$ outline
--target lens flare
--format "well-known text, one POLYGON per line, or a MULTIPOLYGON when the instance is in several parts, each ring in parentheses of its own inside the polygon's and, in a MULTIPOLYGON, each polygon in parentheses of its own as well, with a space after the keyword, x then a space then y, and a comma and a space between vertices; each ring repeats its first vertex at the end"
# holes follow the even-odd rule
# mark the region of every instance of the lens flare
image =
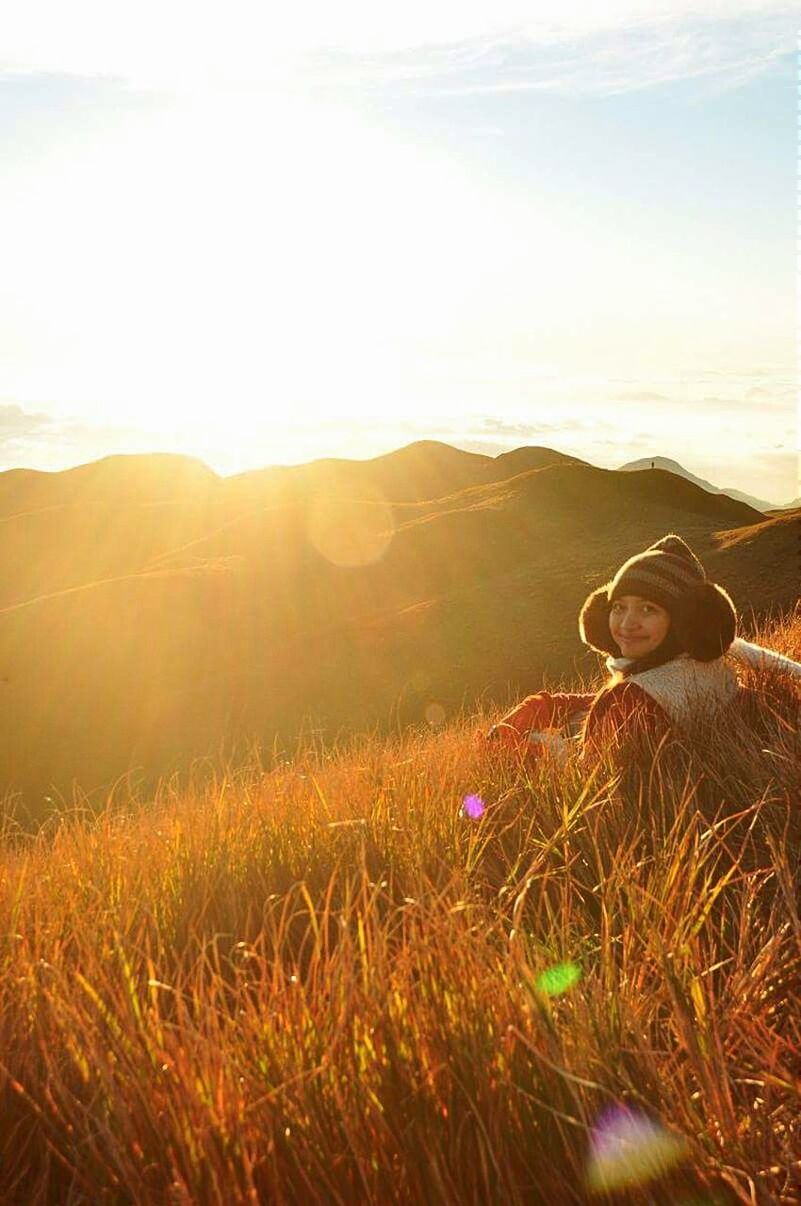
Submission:
POLYGON ((446 716, 445 708, 439 702, 433 701, 426 705, 424 716, 427 722, 431 727, 437 727, 444 723, 446 716))
POLYGON ((568 991, 578 983, 581 978, 581 969, 577 964, 568 962, 555 965, 543 972, 536 981, 536 986, 539 991, 550 997, 560 995, 568 991))
POLYGON ((608 1192, 644 1184, 662 1176, 683 1160, 689 1152, 686 1140, 671 1134, 656 1121, 639 1111, 622 1105, 615 1105, 602 1112, 592 1130, 587 1176, 587 1187, 592 1192, 608 1192))
POLYGON ((485 810, 485 804, 479 795, 472 794, 464 797, 462 808, 463 814, 470 819, 479 819, 483 814, 485 810))
POLYGON ((307 538, 320 554, 335 565, 345 568, 363 566, 377 562, 387 551, 393 536, 393 516, 391 507, 378 489, 359 486, 358 497, 342 497, 335 494, 322 494, 311 498, 306 517, 307 538))

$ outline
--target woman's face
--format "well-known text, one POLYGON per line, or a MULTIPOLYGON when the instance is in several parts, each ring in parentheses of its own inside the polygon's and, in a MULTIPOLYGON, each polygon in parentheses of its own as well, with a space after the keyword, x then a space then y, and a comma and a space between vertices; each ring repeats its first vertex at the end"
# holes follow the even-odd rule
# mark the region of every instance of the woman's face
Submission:
POLYGON ((633 595, 625 595, 612 602, 609 618, 609 625, 612 638, 618 645, 623 657, 638 658, 644 656, 657 648, 666 636, 670 626, 670 615, 665 608, 642 597, 633 595))

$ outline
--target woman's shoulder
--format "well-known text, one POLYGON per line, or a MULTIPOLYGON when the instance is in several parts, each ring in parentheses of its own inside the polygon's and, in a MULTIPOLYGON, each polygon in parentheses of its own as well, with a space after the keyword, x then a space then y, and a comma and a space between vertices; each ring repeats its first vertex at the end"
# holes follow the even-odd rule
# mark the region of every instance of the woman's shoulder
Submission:
POLYGON ((595 697, 589 711, 588 724, 597 724, 603 721, 625 722, 635 717, 645 720, 668 721, 668 714, 644 688, 635 682, 626 679, 622 679, 603 688, 595 697))
POLYGON ((633 705, 639 702, 644 702, 650 699, 649 693, 637 682, 629 678, 622 678, 603 686, 596 694, 594 698, 593 707, 600 708, 619 705, 624 702, 633 705))

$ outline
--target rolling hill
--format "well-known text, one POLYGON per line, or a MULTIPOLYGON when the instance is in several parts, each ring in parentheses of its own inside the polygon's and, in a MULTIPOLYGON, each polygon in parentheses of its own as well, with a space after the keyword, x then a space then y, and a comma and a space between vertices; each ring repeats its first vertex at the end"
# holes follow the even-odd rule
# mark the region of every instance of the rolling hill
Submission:
POLYGON ((214 751, 224 741, 292 739, 309 714, 330 735, 340 727, 423 723, 432 704, 445 716, 483 695, 500 701, 598 663, 578 642, 577 615, 582 599, 628 556, 671 529, 686 537, 741 609, 791 608, 798 596, 797 519, 766 517, 749 506, 662 470, 641 474, 603 470, 546 449, 524 449, 492 459, 426 441, 366 462, 324 461, 221 479, 189 459, 109 458, 92 473, 38 476, 0 485, 0 498, 10 504, 14 489, 26 509, 0 519, 0 687, 11 722, 0 734, 2 787, 22 790, 32 800, 77 780, 89 789, 136 767, 154 775, 214 751))
MULTIPOLYGON (((755 497, 733 488, 721 488, 693 474, 673 459, 662 457, 642 458, 625 464, 619 467, 621 471, 641 471, 648 470, 652 467, 665 470, 684 477, 708 492, 718 494, 724 494, 763 512, 782 509, 775 504, 755 497)), ((789 507, 794 506, 790 502, 789 507)))
POLYGON ((0 473, 0 518, 67 504, 114 502, 129 505, 134 502, 153 502, 193 495, 219 479, 215 473, 200 460, 177 454, 162 453, 142 455, 134 454, 108 456, 100 460, 65 470, 53 472, 25 469, 13 469, 0 473))

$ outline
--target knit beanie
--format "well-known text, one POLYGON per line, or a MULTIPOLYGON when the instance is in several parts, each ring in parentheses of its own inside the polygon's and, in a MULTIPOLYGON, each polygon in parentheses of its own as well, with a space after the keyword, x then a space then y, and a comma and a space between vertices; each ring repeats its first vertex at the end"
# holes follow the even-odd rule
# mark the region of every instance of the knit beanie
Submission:
POLYGON ((644 551, 631 557, 620 567, 608 587, 607 594, 610 603, 626 595, 637 595, 657 603, 672 613, 678 599, 695 585, 706 581, 706 574, 699 560, 680 537, 670 534, 656 542, 644 551))
POLYGON ((638 595, 662 606, 670 613, 671 625, 664 644, 671 657, 683 651, 700 662, 711 661, 725 653, 736 635, 736 611, 730 598, 723 588, 707 579, 703 566, 684 540, 671 533, 625 561, 610 582, 592 593, 585 601, 579 617, 579 629, 582 640, 598 652, 619 656, 620 650, 610 635, 609 618, 612 602, 625 595, 638 595))

